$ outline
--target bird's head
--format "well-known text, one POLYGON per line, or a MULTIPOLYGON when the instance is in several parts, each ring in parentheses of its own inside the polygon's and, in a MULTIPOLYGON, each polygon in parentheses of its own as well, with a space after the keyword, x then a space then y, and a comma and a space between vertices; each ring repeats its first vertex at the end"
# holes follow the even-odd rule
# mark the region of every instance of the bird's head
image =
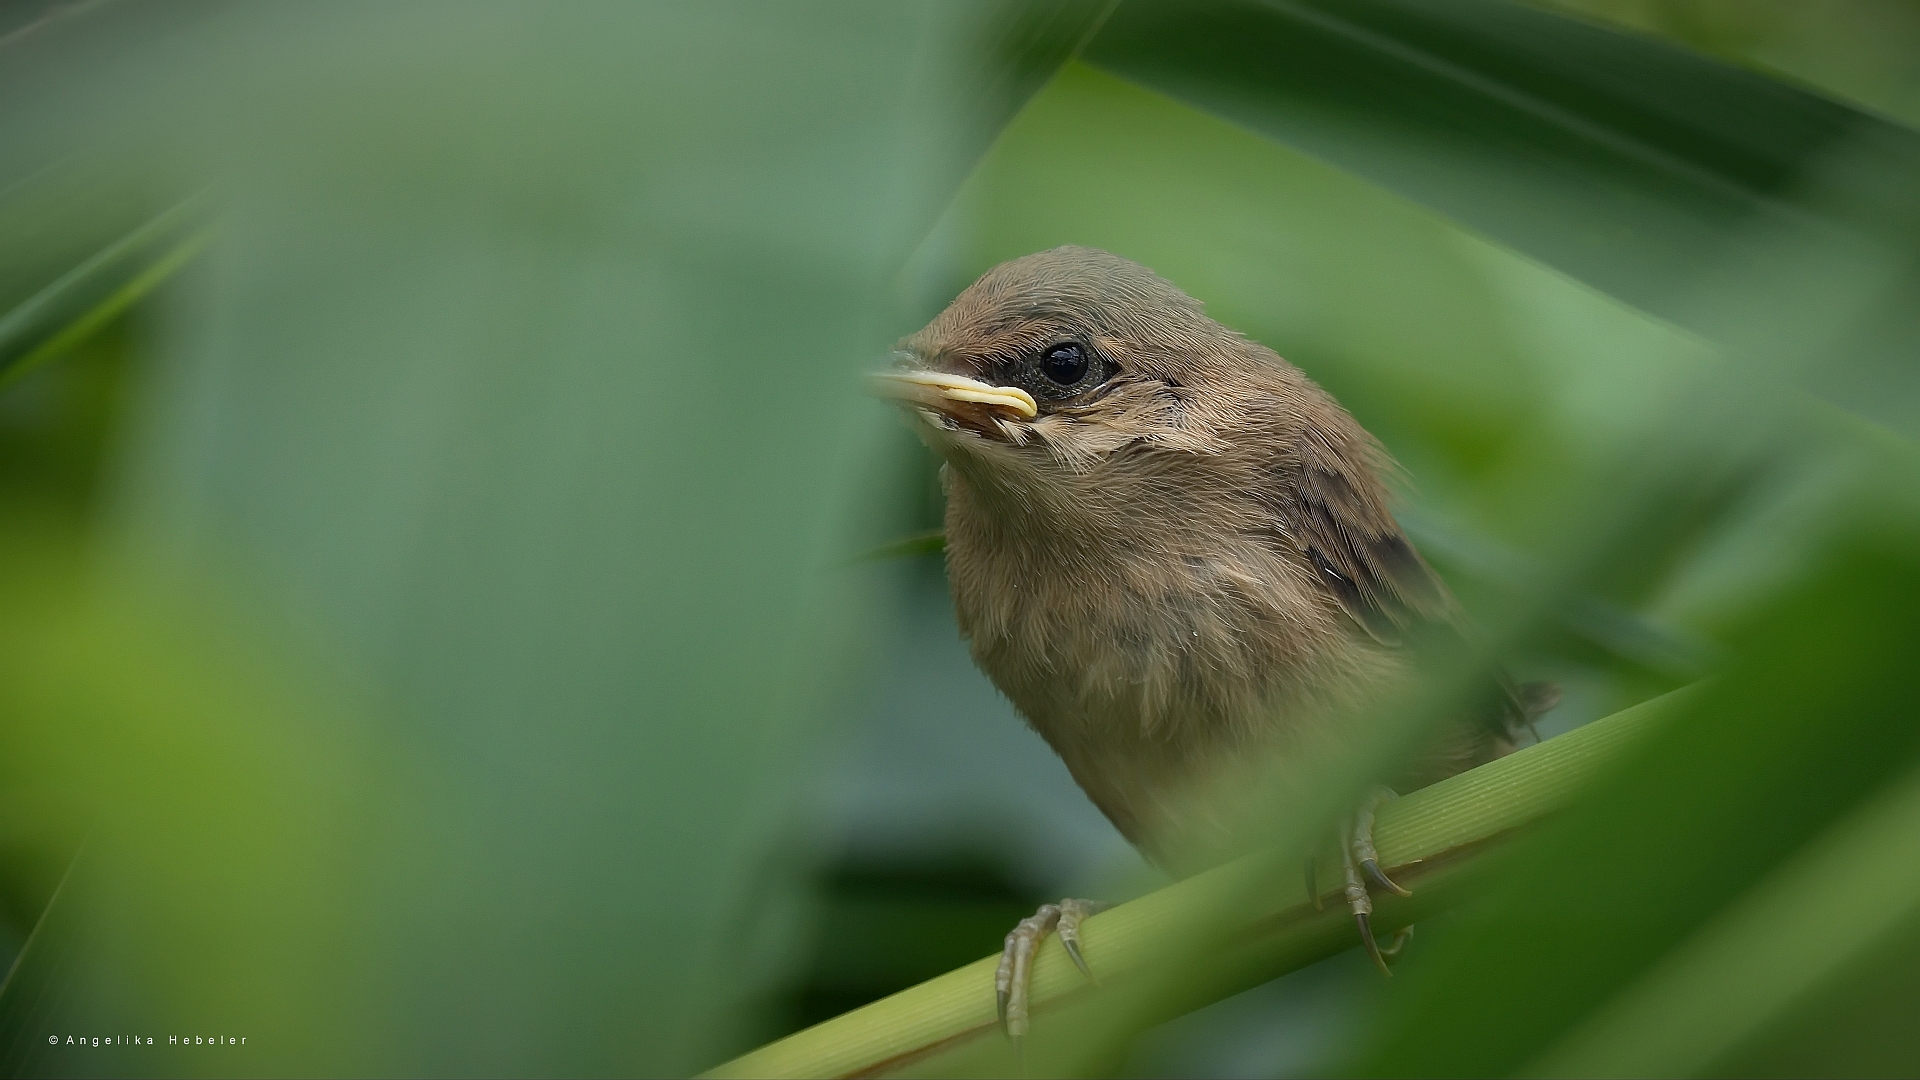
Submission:
POLYGON ((982 498, 1058 518, 1138 516, 1137 498, 1186 502, 1212 495, 1248 495, 1247 486, 1274 483, 1273 454, 1285 452, 1286 434, 1310 428, 1317 412, 1340 411, 1303 376, 1264 348, 1207 317, 1198 302, 1143 266, 1097 249, 1062 246, 1004 263, 983 275, 925 328, 899 343, 893 368, 875 377, 881 391, 912 406, 922 436, 982 498))

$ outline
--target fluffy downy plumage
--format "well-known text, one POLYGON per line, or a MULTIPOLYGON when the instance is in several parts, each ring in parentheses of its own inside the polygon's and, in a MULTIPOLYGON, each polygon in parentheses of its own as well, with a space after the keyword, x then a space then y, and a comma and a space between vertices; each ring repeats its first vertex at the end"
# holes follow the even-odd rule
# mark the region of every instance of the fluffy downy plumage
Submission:
MULTIPOLYGON (((1062 758, 1087 794, 1128 838, 1155 860, 1178 870, 1233 846, 1220 817, 1205 810, 1204 788, 1223 771, 1250 761, 1339 751, 1343 724, 1405 669, 1408 636, 1458 625, 1453 599, 1408 541, 1389 510, 1388 454, 1333 398, 1274 352, 1207 318, 1198 302, 1142 266, 1092 248, 1062 247, 996 266, 898 350, 900 369, 999 387, 1011 405, 913 395, 923 437, 946 460, 947 560, 960 625, 980 666, 1062 758)), ((1381 781, 1414 787, 1505 753, 1528 712, 1509 691, 1489 711, 1454 724, 1410 774, 1381 781)))

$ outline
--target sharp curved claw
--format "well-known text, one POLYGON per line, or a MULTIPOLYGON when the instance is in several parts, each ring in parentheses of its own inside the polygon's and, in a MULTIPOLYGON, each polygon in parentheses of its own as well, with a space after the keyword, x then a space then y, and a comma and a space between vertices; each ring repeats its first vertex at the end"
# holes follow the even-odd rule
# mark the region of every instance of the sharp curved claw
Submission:
POLYGON ((1392 978, 1392 973, 1384 956, 1383 956, 1371 929, 1369 916, 1362 913, 1354 913, 1363 945, 1371 958, 1383 975, 1392 978))
POLYGON ((1061 943, 1067 953, 1081 973, 1095 986, 1100 986, 1099 981, 1090 968, 1086 961, 1079 945, 1076 940, 1062 936, 1061 943))
POLYGON ((1304 869, 1305 884, 1308 896, 1316 911, 1324 910, 1324 905, 1318 888, 1316 859, 1312 854, 1306 857, 1304 869))
POLYGON ((996 990, 996 1001, 998 1020, 1003 1033, 1010 1039, 1014 1037, 1009 1025, 1008 1008, 1010 997, 1010 992, 1006 990, 996 990))
POLYGON ((1366 859, 1361 861, 1361 868, 1370 880, 1376 885, 1403 897, 1412 897, 1412 893, 1390 879, 1373 859, 1366 859))

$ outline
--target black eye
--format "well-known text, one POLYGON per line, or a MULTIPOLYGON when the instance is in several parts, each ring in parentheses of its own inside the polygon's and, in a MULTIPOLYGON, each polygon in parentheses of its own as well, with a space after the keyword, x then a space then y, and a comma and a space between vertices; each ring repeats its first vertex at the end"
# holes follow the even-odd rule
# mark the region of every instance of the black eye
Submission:
POLYGON ((1076 343, 1067 343, 1050 347, 1040 358, 1039 369, 1049 380, 1062 387, 1076 387, 1087 375, 1090 365, 1085 349, 1076 343))
POLYGON ((1119 368, 1100 352, 1081 342, 1068 340, 1056 342, 1007 362, 997 376, 1026 390, 1040 403, 1063 403, 1080 399, 1116 375, 1119 368))

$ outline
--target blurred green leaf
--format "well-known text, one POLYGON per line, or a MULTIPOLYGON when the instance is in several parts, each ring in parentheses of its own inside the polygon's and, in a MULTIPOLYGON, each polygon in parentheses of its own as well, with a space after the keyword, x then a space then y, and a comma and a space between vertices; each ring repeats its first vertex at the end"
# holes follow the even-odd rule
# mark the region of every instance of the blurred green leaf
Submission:
MULTIPOLYGON (((1920 913, 1920 786, 1911 775, 1835 826, 1755 888, 1554 1048, 1519 1071, 1530 1076, 1694 1075, 1734 1065, 1728 1075, 1785 1075, 1763 1059, 1736 1065, 1725 1060, 1732 1052, 1770 1035, 1768 1029, 1843 971, 1875 951, 1901 948, 1894 931, 1920 913)), ((1853 1073, 1851 1056, 1843 1051, 1819 1071, 1853 1073)), ((1877 1061, 1874 1071, 1901 1072, 1918 1058, 1877 1061)))
POLYGON ((180 43, 203 25, 217 5, 191 1, 178 4, 20 4, 0 44, 0 229, 0 385, 20 375, 22 368, 72 343, 68 329, 87 321, 76 333, 88 332, 162 279, 205 223, 206 205, 186 202, 193 185, 175 168, 180 147, 170 144, 174 88, 154 85, 156 75, 164 77, 180 43))
MULTIPOLYGON (((1906 497, 1889 510, 1872 509, 1888 483, 1911 483, 1911 469, 1894 466, 1859 483, 1856 518, 1786 592, 1751 613, 1727 638, 1732 658, 1724 672, 1588 801, 1533 841, 1529 856, 1442 946, 1409 961, 1401 985, 1359 1054, 1356 1070, 1365 1074, 1506 1075, 1520 1069, 1700 931, 1713 917, 1825 830, 1908 771, 1920 756, 1920 736, 1909 721, 1909 659, 1920 642, 1920 550, 1906 497), (1490 1023, 1488 1017, 1519 1017, 1526 1023, 1490 1023)), ((1786 956, 1805 945, 1792 937, 1743 943, 1757 952, 1786 956)), ((1774 989, 1757 981, 1748 989, 1761 1001, 1774 989)), ((1695 1067, 1675 1059, 1670 1068, 1688 1074, 1695 1067)), ((1814 926, 1818 908, 1803 913, 1814 926)))
MULTIPOLYGON (((242 677, 216 660, 184 658, 70 598, 7 609, 19 658, 59 652, 43 680, 14 681, 4 727, 28 760, 74 761, 104 743, 138 810, 105 818, 80 879, 58 901, 79 911, 81 961, 55 1029, 249 1034, 266 1045, 251 1058, 81 1057, 41 1044, 21 1071, 684 1072, 757 1034, 755 1006, 787 973, 793 902, 812 858, 789 813, 863 604, 823 570, 852 511, 866 435, 885 413, 845 390, 893 334, 889 279, 1005 119, 1086 38, 1106 3, 1045 4, 521 8, 440 3, 357 9, 196 6, 166 34, 121 23, 100 47, 115 55, 91 96, 59 65, 42 70, 32 122, 130 153, 128 114, 150 121, 180 173, 209 188, 221 238, 172 288, 102 537, 65 550, 81 580, 102 579, 107 608, 150 589, 235 593, 244 635, 306 656, 319 683, 364 689, 369 710, 307 716, 276 703, 283 677, 235 703, 242 677), (248 756, 291 726, 312 760, 339 765, 315 791, 248 756), (96 703, 83 690, 84 671, 111 672, 96 703), (374 798, 388 769, 403 809, 374 798)), ((46 298, 46 278, 93 303, 50 303, 20 340, 46 343, 143 271, 105 283, 56 259, 23 290, 46 298)), ((48 824, 89 820, 111 793, 69 769, 46 769, 48 824)), ((44 1039, 46 1019, 8 997, 0 1026, 44 1039)), ((91 259, 103 249, 64 227, 54 235, 91 259)))
POLYGON ((71 1011, 73 1003, 63 999, 63 991, 71 988, 76 964, 79 914, 76 905, 55 905, 77 859, 77 855, 69 859, 68 870, 49 898, 44 912, 0 981, 0 997, 7 1005, 0 1013, 0 1071, 9 1076, 30 1075, 32 1062, 43 1054, 45 1033, 57 1027, 61 1016, 71 1011))
POLYGON ((1643 0, 1527 0, 1538 6, 1680 42, 1685 46, 1842 99, 1854 101, 1913 126, 1920 126, 1920 79, 1915 78, 1911 58, 1920 48, 1920 9, 1911 4, 1864 0, 1643 0))
POLYGON ((195 203, 182 203, 106 246, 0 316, 0 389, 66 350, 121 314, 162 284, 203 249, 210 238, 210 228, 204 225, 195 203))
POLYGON ((384 867, 369 861, 379 838, 410 836, 420 818, 404 749, 368 724, 365 709, 214 588, 184 588, 186 581, 137 587, 91 568, 69 534, 15 520, 0 535, 0 665, 0 775, 15 822, 42 843, 72 845, 88 837, 0 995, 0 1057, 11 1076, 59 1075, 82 1070, 113 1074, 234 1074, 256 1071, 236 1058, 183 1057, 168 1035, 248 1037, 253 1067, 273 1072, 347 1070, 381 1052, 370 1019, 395 1006, 377 953, 340 947, 367 931, 384 867), (137 1033, 158 1044, 105 1059, 65 1040, 137 1033))

